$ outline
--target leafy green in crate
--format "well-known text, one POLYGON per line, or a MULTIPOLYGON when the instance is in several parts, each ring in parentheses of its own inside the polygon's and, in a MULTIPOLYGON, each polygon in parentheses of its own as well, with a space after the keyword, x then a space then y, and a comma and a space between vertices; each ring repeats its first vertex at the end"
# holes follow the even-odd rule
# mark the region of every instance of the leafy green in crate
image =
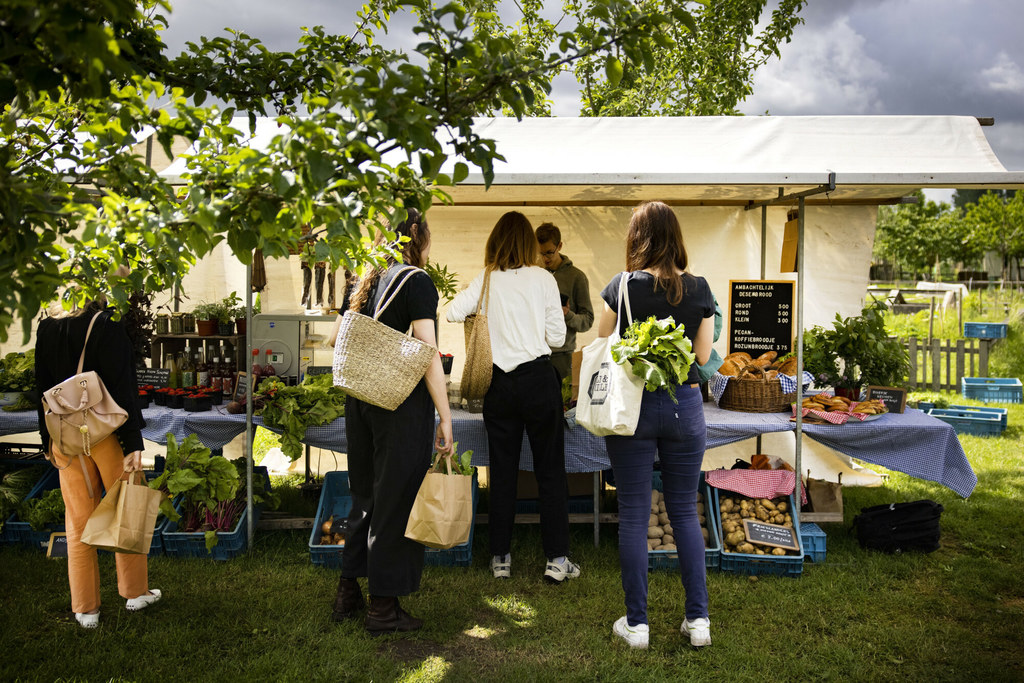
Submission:
POLYGON ((259 393, 264 403, 260 412, 265 426, 281 433, 281 450, 292 462, 300 458, 303 452, 302 441, 308 428, 327 424, 344 415, 346 395, 343 390, 333 385, 332 374, 308 376, 299 386, 287 386, 278 378, 272 377, 262 381, 259 386, 259 393))
POLYGON ((65 507, 60 487, 51 489, 37 497, 25 500, 18 506, 18 517, 22 522, 27 522, 33 531, 43 531, 53 525, 58 525, 64 522, 65 514, 65 507))

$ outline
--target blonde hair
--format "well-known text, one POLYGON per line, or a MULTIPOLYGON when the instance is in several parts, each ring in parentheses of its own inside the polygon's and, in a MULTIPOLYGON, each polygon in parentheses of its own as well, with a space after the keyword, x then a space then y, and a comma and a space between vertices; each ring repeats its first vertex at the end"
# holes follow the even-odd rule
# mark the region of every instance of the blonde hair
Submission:
POLYGON ((540 260, 538 243, 530 222, 521 212, 511 211, 501 216, 490 233, 485 248, 485 267, 492 270, 505 270, 538 265, 540 260))

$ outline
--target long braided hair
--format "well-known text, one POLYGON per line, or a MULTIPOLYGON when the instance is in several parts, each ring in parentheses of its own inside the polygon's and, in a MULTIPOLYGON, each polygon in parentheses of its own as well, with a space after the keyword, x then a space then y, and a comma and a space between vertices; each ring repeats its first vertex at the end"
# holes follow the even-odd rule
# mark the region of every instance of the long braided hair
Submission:
MULTIPOLYGON (((396 235, 410 238, 402 244, 401 255, 403 263, 418 267, 425 265, 425 259, 423 254, 430 240, 430 233, 428 224, 417 209, 411 207, 407 209, 408 217, 394 229, 396 235)), ((356 290, 350 300, 350 310, 357 312, 361 311, 384 272, 398 261, 392 256, 388 256, 383 267, 375 267, 362 278, 356 290)), ((378 242, 383 240, 383 232, 377 238, 378 242)))

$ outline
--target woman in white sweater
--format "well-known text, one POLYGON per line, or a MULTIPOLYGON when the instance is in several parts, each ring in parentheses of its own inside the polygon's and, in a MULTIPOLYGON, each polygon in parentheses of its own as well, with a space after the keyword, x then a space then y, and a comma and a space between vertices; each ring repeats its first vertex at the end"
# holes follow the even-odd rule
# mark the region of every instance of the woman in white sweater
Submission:
POLYGON ((580 576, 580 569, 567 558, 569 542, 562 403, 560 385, 550 359, 550 348, 564 344, 565 324, 557 284, 552 275, 539 265, 539 250, 533 230, 527 218, 518 212, 508 212, 498 220, 485 245, 485 269, 451 302, 446 319, 458 323, 475 313, 484 287, 485 278, 489 278, 488 295, 481 309, 487 316, 493 362, 492 381, 484 400, 483 415, 488 436, 490 501, 489 522, 492 573, 496 579, 511 576, 511 542, 522 437, 525 429, 530 444, 539 494, 543 549, 547 559, 544 578, 557 583, 580 576))

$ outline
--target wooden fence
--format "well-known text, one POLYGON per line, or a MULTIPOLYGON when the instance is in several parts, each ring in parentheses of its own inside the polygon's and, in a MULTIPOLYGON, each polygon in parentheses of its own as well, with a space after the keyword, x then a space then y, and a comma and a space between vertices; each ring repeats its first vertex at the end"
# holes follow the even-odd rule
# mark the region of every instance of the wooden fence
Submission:
POLYGON ((907 387, 914 389, 929 389, 933 391, 949 390, 959 392, 962 377, 987 377, 990 345, 993 341, 985 339, 974 339, 944 340, 934 339, 930 342, 913 337, 903 340, 910 359, 910 370, 907 387))

